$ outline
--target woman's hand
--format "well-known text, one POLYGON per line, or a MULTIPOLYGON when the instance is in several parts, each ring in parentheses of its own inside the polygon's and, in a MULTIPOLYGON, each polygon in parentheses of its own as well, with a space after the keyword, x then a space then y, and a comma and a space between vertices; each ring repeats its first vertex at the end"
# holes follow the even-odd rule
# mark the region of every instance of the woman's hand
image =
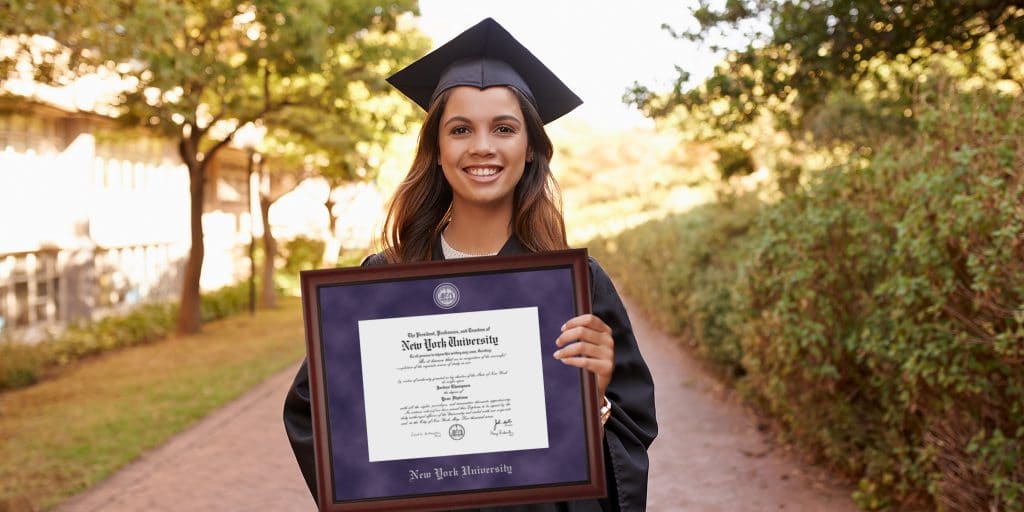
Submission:
POLYGON ((586 369, 594 373, 597 379, 598 396, 602 401, 613 374, 614 368, 614 342, 611 328, 601 319, 591 314, 585 314, 571 319, 562 326, 562 333, 556 340, 556 345, 563 347, 555 352, 554 356, 566 364, 586 369))

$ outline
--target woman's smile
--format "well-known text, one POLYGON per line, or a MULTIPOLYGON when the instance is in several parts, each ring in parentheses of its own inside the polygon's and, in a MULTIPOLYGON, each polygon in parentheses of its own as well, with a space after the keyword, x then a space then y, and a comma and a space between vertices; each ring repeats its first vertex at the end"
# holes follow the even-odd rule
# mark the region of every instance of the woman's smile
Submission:
POLYGON ((472 166, 463 168, 463 171, 467 173, 474 178, 474 181, 483 182, 488 182, 493 181, 502 170, 503 168, 499 166, 493 166, 490 165, 486 166, 472 166))

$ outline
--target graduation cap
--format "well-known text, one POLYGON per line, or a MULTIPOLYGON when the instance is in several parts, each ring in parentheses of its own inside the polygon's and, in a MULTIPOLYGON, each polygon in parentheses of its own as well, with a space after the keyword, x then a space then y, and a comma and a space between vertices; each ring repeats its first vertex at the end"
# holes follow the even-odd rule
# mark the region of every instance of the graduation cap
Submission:
POLYGON ((583 101, 575 94, 537 58, 492 18, 486 18, 445 44, 396 73, 386 80, 424 109, 428 110, 432 102, 444 91, 456 86, 467 85, 482 89, 494 86, 512 86, 523 92, 533 103, 545 124, 558 118, 580 105, 583 101))

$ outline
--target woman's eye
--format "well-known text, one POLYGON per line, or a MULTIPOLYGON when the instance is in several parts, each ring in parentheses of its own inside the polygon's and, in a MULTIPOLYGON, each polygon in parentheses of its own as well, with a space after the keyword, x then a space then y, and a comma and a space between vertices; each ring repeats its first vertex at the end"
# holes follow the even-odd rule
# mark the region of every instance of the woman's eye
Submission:
POLYGON ((495 131, 506 134, 512 134, 516 133, 516 129, 512 127, 507 125, 501 125, 497 127, 495 131))
POLYGON ((469 133, 469 131, 467 127, 463 126, 457 126, 451 130, 451 134, 454 135, 463 135, 469 133))

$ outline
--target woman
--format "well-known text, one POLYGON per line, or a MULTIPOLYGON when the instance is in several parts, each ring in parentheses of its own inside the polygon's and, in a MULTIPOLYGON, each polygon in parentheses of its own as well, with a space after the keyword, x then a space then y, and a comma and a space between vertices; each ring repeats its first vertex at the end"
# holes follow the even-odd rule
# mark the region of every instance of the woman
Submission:
MULTIPOLYGON (((384 252, 368 257, 363 265, 567 249, 563 219, 554 197, 555 184, 548 165, 554 151, 543 126, 582 103, 565 85, 492 19, 487 19, 388 79, 427 111, 413 165, 391 202, 383 235, 384 252)), ((591 258, 590 263, 593 314, 567 319, 557 340, 556 358, 565 364, 594 372, 602 405, 608 495, 607 499, 498 508, 489 510, 558 511, 633 511, 645 509, 648 461, 646 451, 656 434, 653 382, 638 349, 624 308, 606 272, 591 258)), ((316 498, 307 370, 303 363, 285 402, 285 426, 305 479, 316 498)))

